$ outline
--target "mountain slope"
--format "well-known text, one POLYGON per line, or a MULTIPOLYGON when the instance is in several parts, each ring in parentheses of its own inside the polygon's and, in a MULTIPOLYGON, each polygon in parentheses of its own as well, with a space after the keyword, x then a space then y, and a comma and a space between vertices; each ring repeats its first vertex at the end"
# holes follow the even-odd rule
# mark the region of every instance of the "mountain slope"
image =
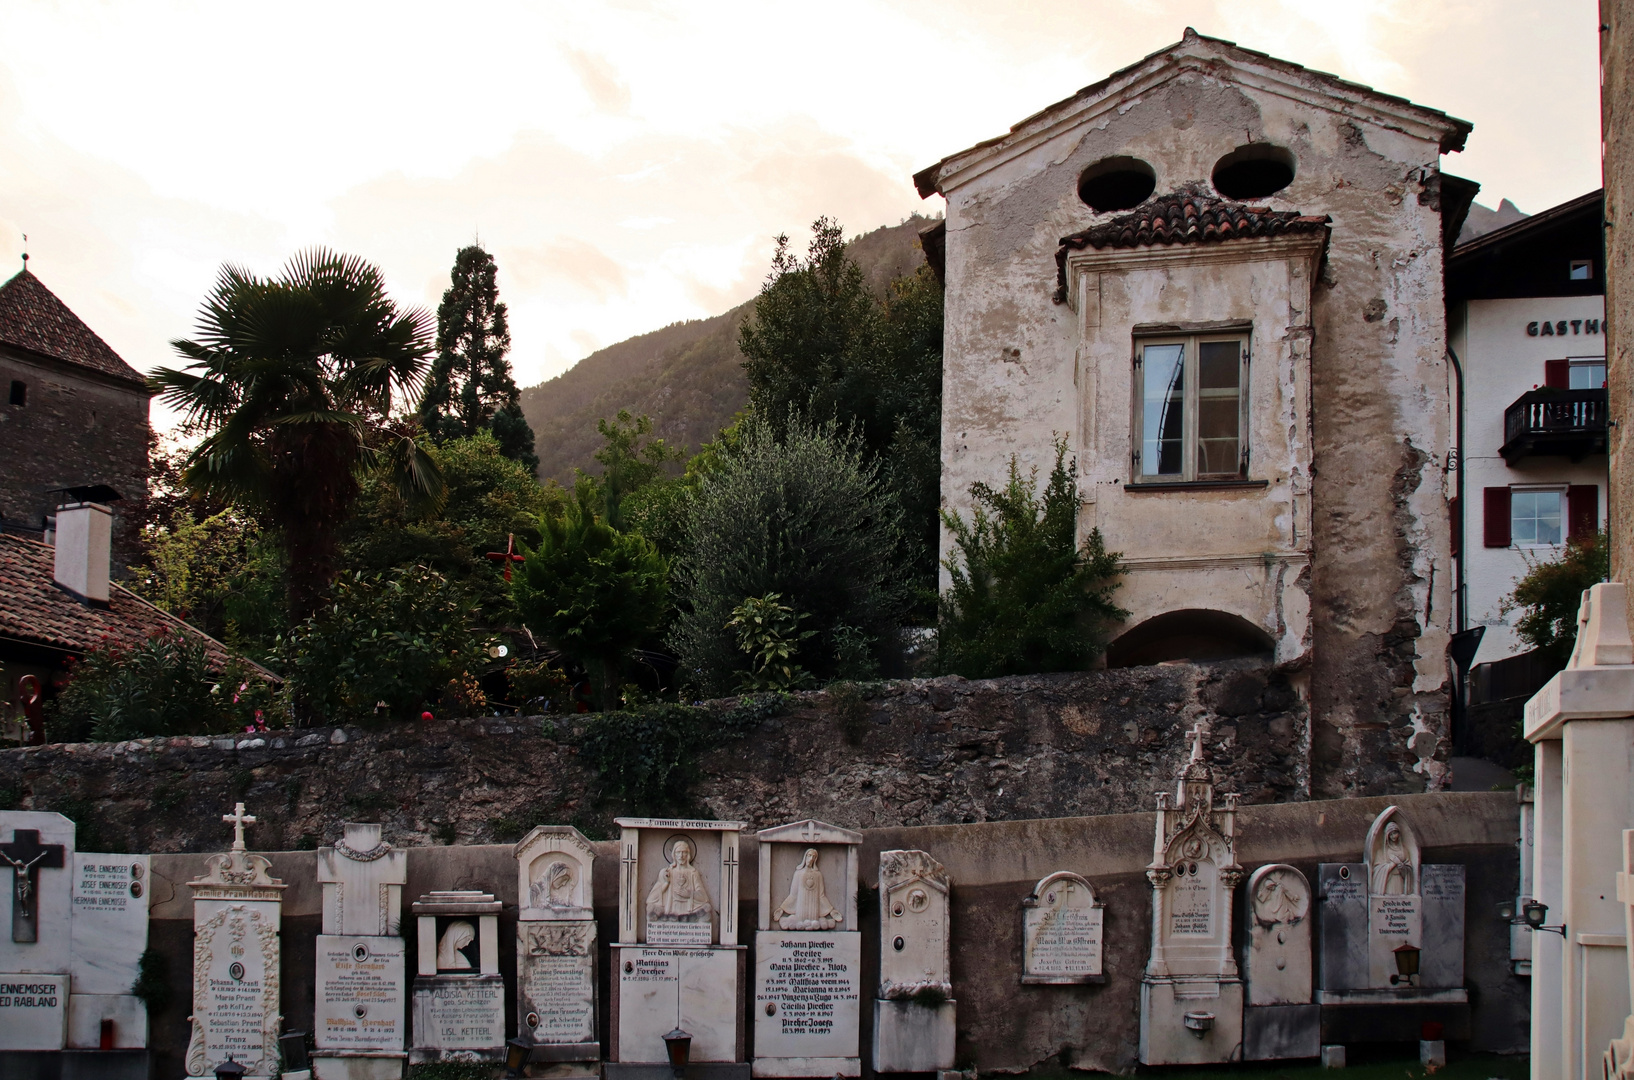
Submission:
MULTIPOLYGON (((737 345, 739 326, 753 308, 753 299, 713 318, 676 323, 598 350, 561 375, 521 391, 521 407, 536 436, 540 479, 551 477, 570 485, 575 467, 600 471, 592 456, 600 444, 595 421, 614 416, 621 407, 653 418, 656 435, 691 452, 710 439, 747 403, 747 386, 737 345)), ((892 279, 913 272, 922 260, 917 234, 934 220, 915 215, 898 225, 883 227, 853 240, 847 248, 876 292, 881 294, 892 279)))

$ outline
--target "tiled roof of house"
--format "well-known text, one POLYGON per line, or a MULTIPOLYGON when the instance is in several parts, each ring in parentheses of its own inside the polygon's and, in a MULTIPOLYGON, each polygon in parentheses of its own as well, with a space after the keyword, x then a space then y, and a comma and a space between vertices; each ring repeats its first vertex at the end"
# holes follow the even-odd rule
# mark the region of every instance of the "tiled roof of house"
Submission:
POLYGON ((1162 245, 1218 243, 1234 239, 1305 233, 1326 233, 1332 218, 1325 216, 1315 216, 1226 200, 1197 184, 1163 196, 1154 197, 1129 212, 1061 238, 1057 252, 1058 278, 1057 303, 1066 301, 1065 265, 1069 252, 1087 249, 1129 249, 1162 245))
POLYGON ((0 287, 0 343, 90 369, 124 381, 145 384, 143 376, 129 365, 35 276, 25 268, 0 287))
POLYGON ((108 608, 86 605, 54 584, 54 550, 51 546, 10 534, 0 534, 0 636, 33 645, 40 645, 79 654, 102 643, 139 644, 155 634, 180 632, 194 635, 204 642, 211 666, 219 669, 228 659, 226 646, 115 584, 110 584, 108 608))

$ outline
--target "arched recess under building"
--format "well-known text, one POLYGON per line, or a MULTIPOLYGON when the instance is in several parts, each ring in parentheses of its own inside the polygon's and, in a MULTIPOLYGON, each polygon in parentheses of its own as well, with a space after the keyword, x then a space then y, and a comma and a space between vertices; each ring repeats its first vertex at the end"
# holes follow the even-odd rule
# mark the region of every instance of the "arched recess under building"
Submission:
POLYGON ((1107 666, 1113 668, 1148 665, 1171 661, 1206 661, 1272 655, 1275 642, 1267 632, 1242 617, 1224 612, 1202 609, 1185 609, 1156 615, 1129 629, 1108 646, 1106 657, 1107 666))

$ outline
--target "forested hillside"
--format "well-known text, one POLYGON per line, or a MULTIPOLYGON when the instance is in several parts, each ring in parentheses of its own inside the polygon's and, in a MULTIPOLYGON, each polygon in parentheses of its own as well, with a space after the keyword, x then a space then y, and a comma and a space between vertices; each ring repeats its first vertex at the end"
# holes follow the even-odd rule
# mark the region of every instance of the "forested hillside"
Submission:
MULTIPOLYGON (((652 416, 656 435, 691 452, 710 439, 747 403, 747 386, 737 343, 740 324, 753 307, 752 300, 712 318, 678 323, 615 344, 591 354, 562 375, 521 392, 521 408, 537 439, 540 479, 551 477, 569 485, 575 467, 600 471, 592 456, 601 443, 595 421, 615 415, 620 408, 652 416)), ((915 215, 898 225, 883 227, 850 242, 847 253, 863 270, 872 288, 880 294, 893 278, 912 272, 922 260, 917 234, 934 220, 915 215)))

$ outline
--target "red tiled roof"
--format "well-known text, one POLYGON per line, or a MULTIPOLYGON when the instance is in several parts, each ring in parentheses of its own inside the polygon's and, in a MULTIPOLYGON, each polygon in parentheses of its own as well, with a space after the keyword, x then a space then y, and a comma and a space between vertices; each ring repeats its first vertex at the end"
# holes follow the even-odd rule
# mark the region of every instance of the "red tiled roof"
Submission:
POLYGON ((117 584, 110 584, 109 608, 104 609, 82 603, 53 584, 54 550, 51 546, 10 534, 0 534, 0 637, 80 654, 104 641, 136 645, 158 632, 184 632, 203 640, 212 668, 221 668, 228 658, 226 646, 132 594, 117 584))
POLYGON ((25 268, 0 287, 0 343, 94 370, 120 380, 146 384, 143 376, 130 366, 35 276, 25 268))
POLYGON ((1058 268, 1057 302, 1066 302, 1065 264, 1069 252, 1092 247, 1098 249, 1128 249, 1161 245, 1217 243, 1241 238, 1307 233, 1326 233, 1332 218, 1325 216, 1304 215, 1296 211, 1283 211, 1225 200, 1200 185, 1191 185, 1171 194, 1152 198, 1128 213, 1113 218, 1079 232, 1061 238, 1056 257, 1058 268))

